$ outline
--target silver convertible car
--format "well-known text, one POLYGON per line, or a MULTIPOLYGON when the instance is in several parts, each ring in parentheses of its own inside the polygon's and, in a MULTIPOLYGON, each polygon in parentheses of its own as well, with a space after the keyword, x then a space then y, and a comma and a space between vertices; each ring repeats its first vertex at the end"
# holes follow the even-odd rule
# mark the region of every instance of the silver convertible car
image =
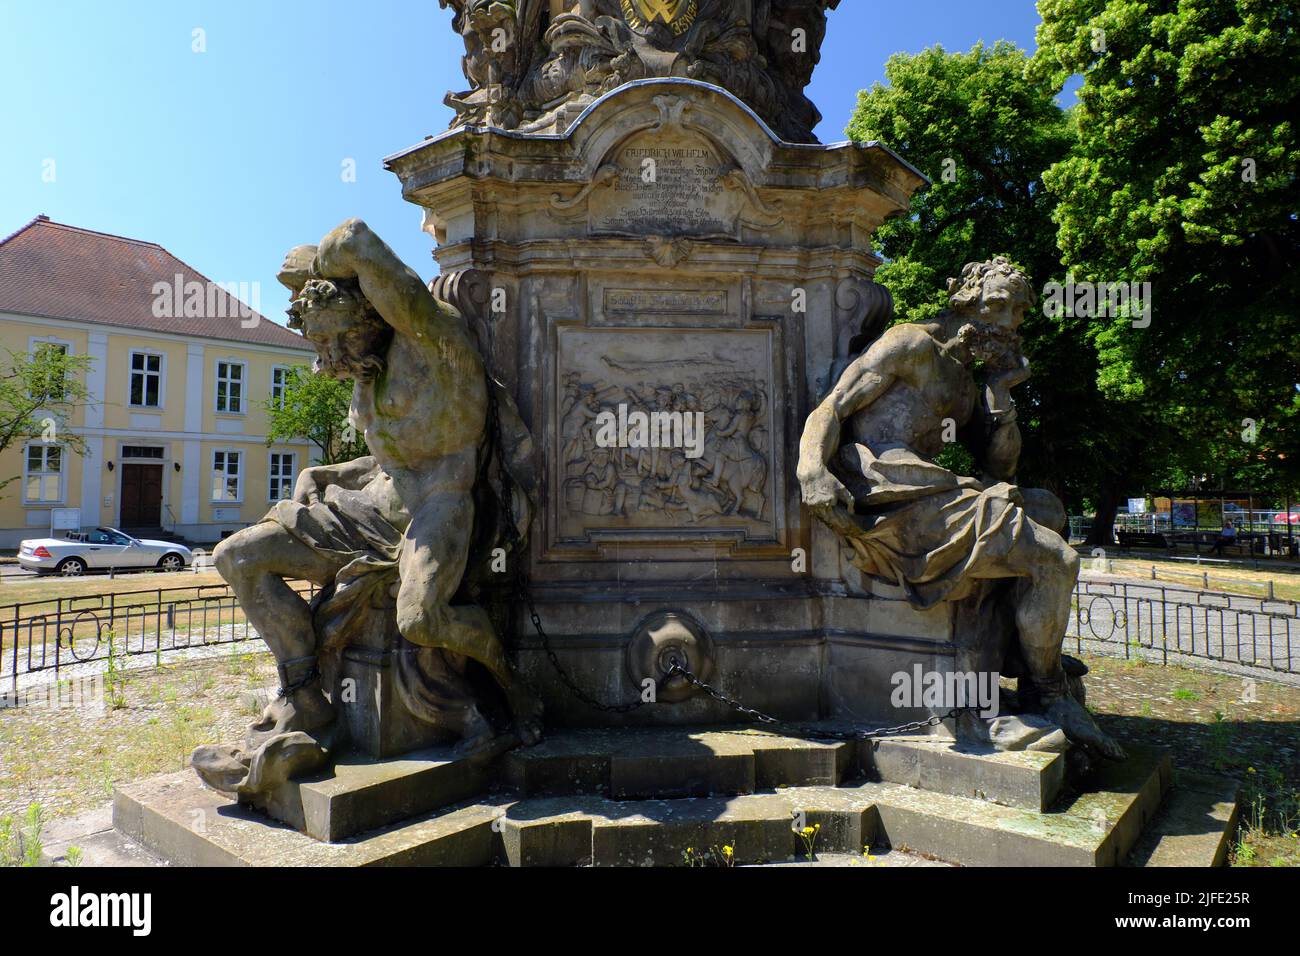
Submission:
POLYGON ((185 546, 164 541, 138 539, 112 528, 98 528, 91 531, 73 532, 66 538, 44 538, 21 541, 17 560, 21 566, 42 573, 58 573, 65 576, 78 576, 89 570, 122 570, 150 568, 165 571, 180 571, 193 563, 193 553, 185 546))

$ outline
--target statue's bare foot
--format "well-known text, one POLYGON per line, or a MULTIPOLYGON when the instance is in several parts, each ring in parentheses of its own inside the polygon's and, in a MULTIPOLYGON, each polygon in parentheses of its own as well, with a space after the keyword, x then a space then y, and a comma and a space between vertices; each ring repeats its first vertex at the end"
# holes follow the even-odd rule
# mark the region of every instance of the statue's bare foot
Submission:
POLYGON ((532 746, 541 740, 544 728, 543 719, 543 703, 521 686, 517 685, 509 694, 509 704, 514 722, 513 730, 523 746, 532 746))
POLYGON ((1044 699, 1046 716, 1058 725, 1072 742, 1086 747, 1109 759, 1118 761, 1126 758, 1125 752, 1116 741, 1099 729, 1086 709, 1069 694, 1044 699))
POLYGON ((335 722, 335 710, 318 685, 314 683, 297 689, 290 694, 274 699, 264 710, 259 720, 249 727, 246 739, 246 750, 255 750, 274 738, 293 732, 300 732, 315 737, 335 722))
POLYGON ((999 751, 1025 751, 1064 752, 1070 748, 1069 740, 1056 724, 1044 716, 1035 714, 1005 715, 985 720, 968 711, 958 718, 957 738, 960 746, 976 749, 987 748, 999 751))
POLYGON ((473 708, 471 713, 467 718, 461 740, 454 746, 454 753, 460 757, 471 757, 488 749, 498 736, 490 723, 477 709, 473 708))

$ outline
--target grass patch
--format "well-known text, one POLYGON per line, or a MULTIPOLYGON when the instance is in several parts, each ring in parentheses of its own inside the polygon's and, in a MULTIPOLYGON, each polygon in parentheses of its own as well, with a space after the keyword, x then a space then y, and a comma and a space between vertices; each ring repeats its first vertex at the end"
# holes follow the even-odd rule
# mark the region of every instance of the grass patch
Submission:
POLYGON ((0 814, 21 813, 37 802, 51 818, 77 813, 101 805, 111 797, 113 785, 145 776, 184 769, 194 748, 200 744, 241 739, 250 716, 238 700, 243 691, 274 682, 274 665, 269 653, 241 650, 215 659, 125 672, 117 688, 121 698, 98 708, 25 707, 0 710, 0 814))
MULTIPOLYGON (((1176 561, 1154 557, 1111 559, 1109 573, 1115 576, 1139 579, 1148 585, 1171 584, 1202 588, 1203 574, 1209 574, 1210 590, 1241 594, 1259 598, 1266 598, 1266 588, 1260 585, 1272 580, 1275 600, 1300 601, 1300 571, 1293 567, 1270 567, 1265 563, 1270 559, 1262 559, 1259 570, 1246 566, 1211 564, 1196 565, 1187 561, 1176 561), (1157 580, 1151 580, 1151 567, 1156 566, 1157 580)), ((1085 558, 1084 570, 1092 570, 1089 559, 1085 558)))
POLYGON ((1173 665, 1130 668, 1123 660, 1089 655, 1088 696, 1100 725, 1120 741, 1159 746, 1172 751, 1176 769, 1232 777, 1243 788, 1241 825, 1231 860, 1237 866, 1300 866, 1300 722, 1300 688, 1255 679, 1252 685, 1241 677, 1173 665))

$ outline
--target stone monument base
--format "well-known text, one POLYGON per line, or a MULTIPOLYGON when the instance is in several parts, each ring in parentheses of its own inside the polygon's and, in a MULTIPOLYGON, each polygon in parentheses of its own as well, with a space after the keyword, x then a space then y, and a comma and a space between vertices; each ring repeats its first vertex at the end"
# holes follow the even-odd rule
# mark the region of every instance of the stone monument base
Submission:
POLYGON ((69 845, 81 846, 85 864, 166 862, 177 865, 451 865, 465 866, 682 865, 686 849, 730 845, 739 864, 778 863, 806 859, 794 822, 820 827, 815 851, 829 860, 862 860, 866 848, 881 861, 1023 866, 1216 865, 1224 862, 1236 823, 1236 784, 1218 778, 1175 776, 1166 752, 1133 747, 1128 761, 1095 771, 1075 793, 1066 784, 1064 756, 1038 753, 970 754, 937 739, 905 738, 860 742, 818 742, 745 728, 586 729, 557 733, 538 746, 472 762, 437 747, 390 761, 356 757, 324 776, 287 785, 276 795, 276 812, 297 830, 205 787, 188 770, 119 786, 114 796, 111 831, 102 813, 92 819, 97 833, 60 832, 48 851, 53 858, 69 845))

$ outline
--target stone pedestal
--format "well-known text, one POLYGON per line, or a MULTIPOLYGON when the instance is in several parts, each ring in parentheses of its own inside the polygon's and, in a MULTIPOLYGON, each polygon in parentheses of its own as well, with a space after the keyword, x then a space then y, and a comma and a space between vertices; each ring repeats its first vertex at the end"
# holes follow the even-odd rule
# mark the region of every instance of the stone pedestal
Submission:
POLYGON ((448 735, 412 715, 401 700, 396 685, 396 656, 399 652, 395 640, 390 640, 387 647, 351 646, 344 652, 340 668, 340 685, 335 698, 339 706, 339 729, 341 749, 379 758, 394 756, 443 742, 448 735))
POLYGON ((782 863, 806 858, 796 826, 818 826, 817 855, 861 861, 867 847, 884 866, 926 859, 964 865, 1071 866, 1155 865, 1208 866, 1222 863, 1236 823, 1236 784, 1216 778, 1173 779, 1167 754, 1135 746, 1129 760, 1094 774, 1081 794, 1061 790, 1063 756, 1031 753, 973 754, 924 738, 857 742, 812 741, 748 729, 606 728, 556 733, 538 746, 471 763, 436 749, 386 761, 349 760, 318 778, 287 784, 276 795, 285 827, 206 788, 187 771, 124 784, 115 792, 111 831, 102 817, 86 821, 87 831, 51 834, 51 859, 73 844, 85 848, 87 864, 274 865, 461 865, 557 866, 683 865, 687 848, 733 847, 736 864, 782 863))
MULTIPOLYGON (((527 557, 534 600, 560 660, 593 695, 610 703, 635 699, 644 677, 627 658, 630 640, 647 618, 670 611, 690 619, 714 648, 714 684, 754 706, 788 718, 909 719, 888 706, 888 675, 919 660, 938 670, 951 666, 950 626, 944 613, 918 614, 894 596, 843 583, 856 578, 832 535, 802 511, 794 471, 801 424, 845 363, 866 323, 883 321, 870 236, 885 218, 904 213, 923 176, 880 144, 798 145, 782 142, 747 105, 722 89, 684 78, 630 82, 593 103, 560 135, 540 135, 479 128, 459 128, 386 159, 409 201, 421 205, 443 274, 438 289, 476 292, 460 295, 536 439, 540 506, 527 557), (704 415, 705 436, 701 457, 593 446, 593 416, 619 408, 704 415)), ((725 707, 698 696, 620 716, 594 714, 563 691, 524 618, 516 635, 522 669, 543 689, 551 723, 693 723, 727 719, 725 707)))

